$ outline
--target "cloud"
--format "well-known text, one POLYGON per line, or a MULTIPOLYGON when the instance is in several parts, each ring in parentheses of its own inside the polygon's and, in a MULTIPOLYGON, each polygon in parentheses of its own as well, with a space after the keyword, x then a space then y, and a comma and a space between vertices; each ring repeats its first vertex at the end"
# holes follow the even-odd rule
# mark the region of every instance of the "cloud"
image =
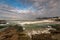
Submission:
POLYGON ((0 8, 0 19, 6 19, 11 20, 11 19, 24 20, 28 20, 31 19, 29 20, 34 19, 33 11, 29 10, 24 10, 18 9, 8 5, 4 4, 0 4, 1 5, 0 8))
POLYGON ((15 1, 20 3, 21 4, 28 7, 27 8, 26 10, 18 9, 6 4, 0 4, 1 5, 0 8, 0 16, 2 19, 2 17, 4 18, 17 19, 23 20, 28 19, 34 19, 38 17, 43 17, 56 16, 60 16, 60 0, 15 0, 15 1))
POLYGON ((9 11, 15 9, 9 6, 4 4, 0 4, 0 18, 5 19, 10 19, 8 18, 13 19, 17 19, 18 17, 18 15, 13 11, 9 11))
MULTIPOLYGON (((46 17, 53 16, 60 16, 60 0, 27 0, 24 2, 23 0, 21 1, 24 5, 25 2, 26 5, 33 4, 29 7, 32 7, 37 10, 35 12, 37 15, 38 17, 38 15, 43 17, 44 15, 45 17, 48 16, 46 17)), ((18 1, 19 1, 20 0, 18 0, 18 1)))

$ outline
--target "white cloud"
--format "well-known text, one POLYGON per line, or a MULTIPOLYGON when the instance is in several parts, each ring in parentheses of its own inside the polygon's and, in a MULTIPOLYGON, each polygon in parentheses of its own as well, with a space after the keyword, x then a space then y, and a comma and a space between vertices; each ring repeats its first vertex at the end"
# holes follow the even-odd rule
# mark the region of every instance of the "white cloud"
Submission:
MULTIPOLYGON (((42 15, 42 17, 46 16, 44 17, 48 16, 46 17, 51 16, 60 16, 60 0, 27 0, 26 2, 22 0, 21 2, 22 4, 26 4, 27 6, 32 3, 32 5, 30 6, 25 10, 18 9, 5 4, 0 4, 0 18, 1 16, 5 18, 6 16, 6 18, 19 19, 35 19, 37 17, 41 17, 42 15)), ((18 3, 20 0, 17 0, 18 3)))
POLYGON ((3 6, 3 3, 0 7, 0 20, 1 18, 4 19, 18 19, 23 20, 34 19, 35 18, 33 14, 33 11, 29 10, 23 10, 14 8, 5 4, 3 6))
POLYGON ((53 16, 60 16, 60 0, 30 0, 29 3, 27 1, 27 5, 30 3, 32 3, 32 5, 36 10, 37 8, 36 13, 38 15, 43 17, 44 15, 45 17, 48 16, 46 17, 53 16), (41 15, 39 15, 39 14, 40 14, 41 15))

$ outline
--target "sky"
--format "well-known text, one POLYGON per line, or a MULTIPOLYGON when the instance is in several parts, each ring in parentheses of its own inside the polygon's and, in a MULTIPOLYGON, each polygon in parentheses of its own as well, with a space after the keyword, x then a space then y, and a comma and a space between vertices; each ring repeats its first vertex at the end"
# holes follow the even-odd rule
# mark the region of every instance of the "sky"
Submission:
POLYGON ((21 20, 29 20, 36 19, 38 17, 47 17, 60 16, 60 0, 0 0, 0 19, 9 19, 9 20, 13 19, 16 20, 14 19, 21 20))

